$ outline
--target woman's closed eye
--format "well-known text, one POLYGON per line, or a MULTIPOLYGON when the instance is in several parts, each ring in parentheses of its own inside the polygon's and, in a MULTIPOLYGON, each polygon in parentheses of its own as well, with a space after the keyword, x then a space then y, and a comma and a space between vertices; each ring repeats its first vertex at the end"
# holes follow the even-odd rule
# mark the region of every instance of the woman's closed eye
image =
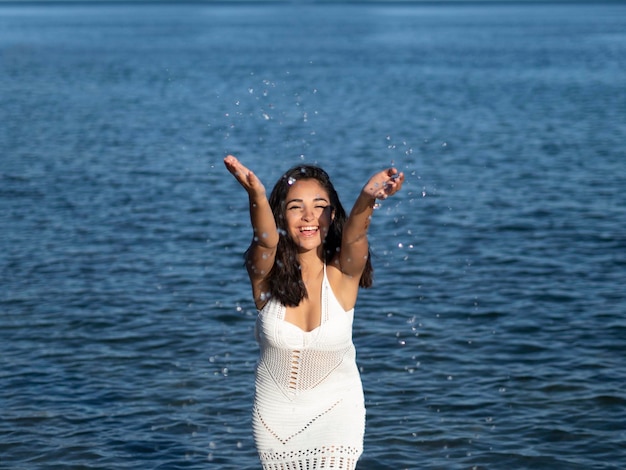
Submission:
MULTIPOLYGON (((294 205, 287 206, 287 210, 292 211, 296 211, 300 210, 300 211, 304 210, 304 206, 302 205, 294 205)), ((314 208, 317 211, 322 212, 331 207, 330 205, 315 205, 314 208)))

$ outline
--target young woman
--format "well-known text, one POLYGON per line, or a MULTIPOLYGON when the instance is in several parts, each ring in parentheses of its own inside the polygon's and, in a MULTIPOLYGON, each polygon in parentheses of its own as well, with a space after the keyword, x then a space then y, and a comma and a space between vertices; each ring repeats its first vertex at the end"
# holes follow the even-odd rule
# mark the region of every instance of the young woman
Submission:
POLYGON ((367 232, 376 199, 384 199, 396 193, 402 185, 405 176, 393 167, 375 174, 363 187, 348 218, 326 172, 317 166, 299 165, 289 170, 278 180, 268 200, 264 186, 254 173, 232 156, 227 156, 223 162, 248 194, 251 220, 254 236, 245 258, 255 303, 258 310, 256 335, 260 348, 260 357, 256 370, 253 427, 255 443, 264 470, 321 469, 353 470, 362 451, 365 422, 364 398, 352 340, 352 320, 359 287, 370 287, 372 279, 367 232))

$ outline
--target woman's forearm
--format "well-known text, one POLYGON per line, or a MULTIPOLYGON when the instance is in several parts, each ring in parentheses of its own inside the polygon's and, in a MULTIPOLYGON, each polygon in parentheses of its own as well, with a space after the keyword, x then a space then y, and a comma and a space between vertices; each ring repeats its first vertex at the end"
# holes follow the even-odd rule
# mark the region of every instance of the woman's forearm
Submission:
POLYGON ((342 271, 347 274, 354 276, 360 276, 366 264, 369 251, 369 245, 367 235, 377 199, 384 199, 396 193, 401 187, 405 176, 394 168, 390 168, 373 175, 362 189, 356 201, 344 226, 342 238, 342 244, 339 259, 342 271))
POLYGON ((351 244, 366 239, 376 199, 365 191, 361 191, 356 201, 344 226, 343 239, 343 244, 351 244))
POLYGON ((249 199, 250 211, 250 219, 254 235, 253 243, 264 248, 275 248, 278 243, 279 236, 271 208, 267 199, 265 196, 253 196, 251 195, 249 199))

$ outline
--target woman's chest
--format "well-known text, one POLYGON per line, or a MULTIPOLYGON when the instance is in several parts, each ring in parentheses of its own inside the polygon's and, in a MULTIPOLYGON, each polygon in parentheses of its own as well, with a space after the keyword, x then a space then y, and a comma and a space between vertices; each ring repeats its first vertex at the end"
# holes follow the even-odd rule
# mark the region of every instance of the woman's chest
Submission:
POLYGON ((344 348, 352 343, 352 334, 353 312, 338 311, 330 312, 326 315, 320 314, 317 324, 309 328, 302 328, 296 323, 287 320, 285 307, 278 304, 276 307, 262 311, 257 318, 257 338, 259 345, 293 350, 311 348, 323 350, 338 350, 344 348))

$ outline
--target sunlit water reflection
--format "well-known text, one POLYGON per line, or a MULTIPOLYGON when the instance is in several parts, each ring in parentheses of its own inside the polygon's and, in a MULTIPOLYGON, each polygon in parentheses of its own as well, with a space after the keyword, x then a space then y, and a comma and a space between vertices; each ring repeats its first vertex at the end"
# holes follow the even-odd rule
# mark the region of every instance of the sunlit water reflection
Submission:
POLYGON ((220 163, 226 152, 237 154, 270 186, 286 168, 298 162, 317 162, 330 171, 347 208, 370 173, 392 163, 407 174, 404 192, 380 204, 371 229, 376 288, 362 292, 356 312, 355 337, 368 408, 365 452, 359 468, 623 469, 626 367, 624 363, 626 259, 624 177, 625 106, 619 99, 623 87, 626 15, 622 5, 429 5, 223 6, 197 5, 0 6, 0 117, 1 278, 0 303, 0 467, 10 469, 53 468, 258 468, 250 432, 250 406, 257 349, 253 339, 254 311, 241 256, 250 239, 245 196, 220 163))

